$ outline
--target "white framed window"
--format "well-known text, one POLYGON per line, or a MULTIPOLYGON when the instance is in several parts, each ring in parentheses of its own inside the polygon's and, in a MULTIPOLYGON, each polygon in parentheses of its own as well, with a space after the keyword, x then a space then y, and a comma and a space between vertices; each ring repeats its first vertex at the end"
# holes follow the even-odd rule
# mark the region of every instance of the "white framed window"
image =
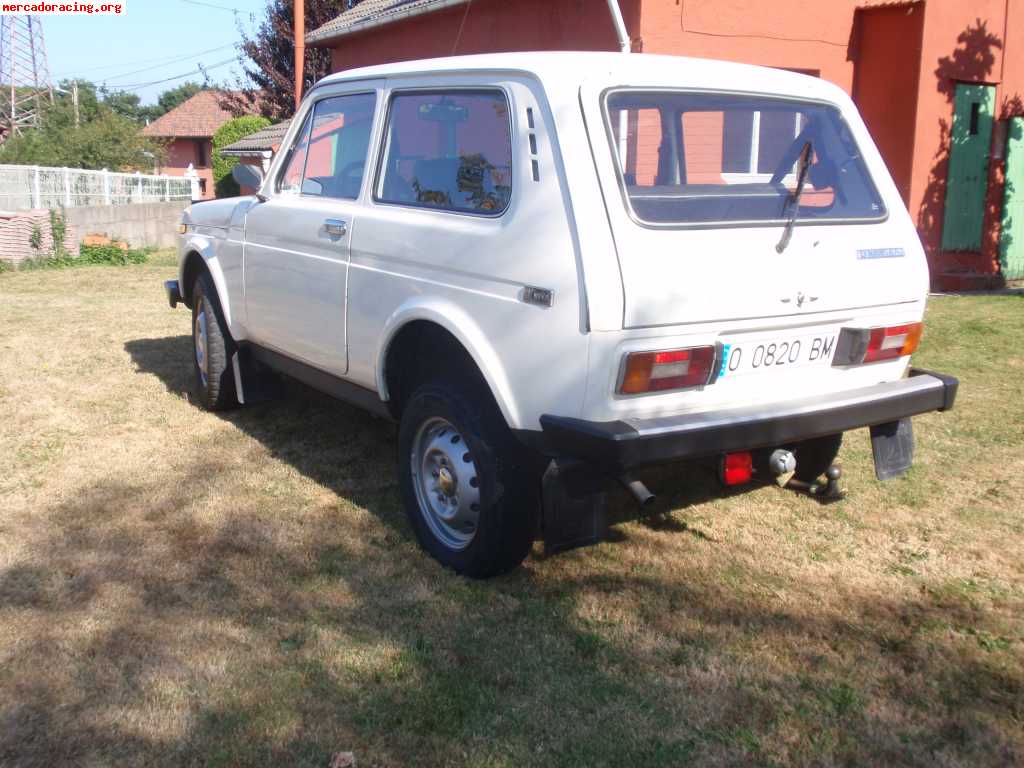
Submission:
MULTIPOLYGON (((769 181, 780 156, 803 128, 803 116, 799 111, 763 112, 759 110, 729 111, 724 113, 723 140, 723 161, 722 178, 727 183, 761 183, 769 181)), ((795 168, 783 178, 783 183, 792 186, 795 182, 795 168)))

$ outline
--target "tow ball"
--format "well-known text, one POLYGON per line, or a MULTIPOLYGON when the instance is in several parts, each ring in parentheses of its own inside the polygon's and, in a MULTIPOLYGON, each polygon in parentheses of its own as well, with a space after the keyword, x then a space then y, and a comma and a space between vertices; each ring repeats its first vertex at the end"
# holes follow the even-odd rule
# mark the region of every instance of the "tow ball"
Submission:
POLYGON ((772 453, 769 459, 769 468, 783 487, 817 498, 825 500, 835 500, 842 497, 842 492, 839 486, 839 481, 842 475, 841 467, 836 464, 829 466, 825 472, 826 483, 806 482, 795 479, 793 475, 796 469, 796 458, 792 452, 784 449, 778 449, 772 453))

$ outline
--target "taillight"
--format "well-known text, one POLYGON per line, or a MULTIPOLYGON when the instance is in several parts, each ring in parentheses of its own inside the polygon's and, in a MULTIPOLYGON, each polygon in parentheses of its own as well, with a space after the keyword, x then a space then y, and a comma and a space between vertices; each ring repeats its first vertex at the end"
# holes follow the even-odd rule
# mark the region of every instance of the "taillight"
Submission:
POLYGON ((833 366, 853 365, 891 360, 912 354, 918 347, 923 331, 923 323, 918 322, 895 326, 866 329, 843 328, 840 334, 833 362, 833 366))
POLYGON ((629 353, 626 358, 622 378, 618 389, 619 393, 629 395, 697 387, 712 383, 716 376, 716 346, 704 346, 683 349, 649 352, 629 353))
POLYGON ((923 330, 923 323, 913 323, 894 327, 873 329, 863 363, 894 359, 912 354, 917 349, 923 330))
POLYGON ((741 485, 751 481, 753 474, 753 458, 751 452, 738 452, 724 455, 721 460, 720 471, 722 482, 728 486, 741 485))

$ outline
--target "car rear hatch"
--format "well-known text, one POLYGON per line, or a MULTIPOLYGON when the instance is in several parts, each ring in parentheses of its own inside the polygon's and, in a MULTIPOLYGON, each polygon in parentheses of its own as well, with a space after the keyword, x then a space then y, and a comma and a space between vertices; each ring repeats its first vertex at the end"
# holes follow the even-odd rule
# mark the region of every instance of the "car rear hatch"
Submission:
POLYGON ((859 118, 823 101, 761 94, 657 88, 599 88, 585 85, 581 96, 619 258, 624 294, 624 329, 647 328, 743 320, 751 328, 806 324, 812 315, 916 303, 922 298, 928 274, 916 235, 898 197, 892 205, 891 183, 859 118))

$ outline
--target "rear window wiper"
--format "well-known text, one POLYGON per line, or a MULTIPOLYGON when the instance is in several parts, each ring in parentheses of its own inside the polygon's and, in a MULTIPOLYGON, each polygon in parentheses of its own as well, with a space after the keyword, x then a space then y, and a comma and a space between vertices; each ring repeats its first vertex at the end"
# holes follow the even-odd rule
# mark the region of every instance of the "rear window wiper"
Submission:
POLYGON ((812 148, 811 141, 806 141, 801 151, 798 162, 798 174, 796 187, 788 197, 783 207, 783 213, 792 205, 792 211, 786 222, 782 236, 776 247, 777 253, 781 254, 788 246, 799 210, 800 202, 804 189, 808 173, 812 148))

